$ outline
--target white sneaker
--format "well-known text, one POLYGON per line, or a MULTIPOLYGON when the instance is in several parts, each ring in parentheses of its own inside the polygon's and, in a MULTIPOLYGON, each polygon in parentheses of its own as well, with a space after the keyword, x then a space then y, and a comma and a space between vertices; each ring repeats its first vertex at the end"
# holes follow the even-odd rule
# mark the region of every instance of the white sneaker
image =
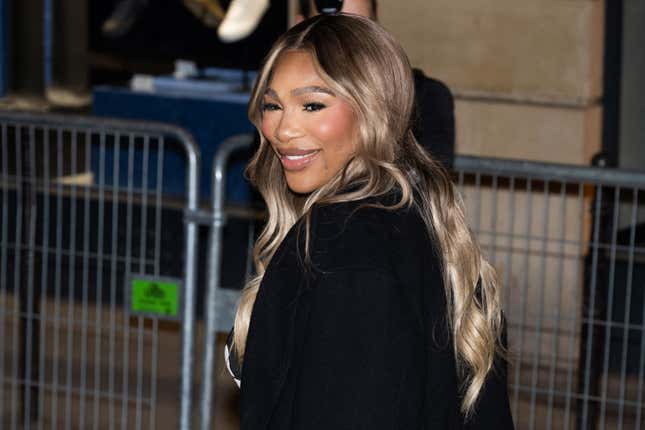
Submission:
POLYGON ((236 42, 249 36, 256 28, 269 7, 269 0, 233 0, 230 4, 224 19, 218 28, 218 35, 221 41, 228 43, 236 42))

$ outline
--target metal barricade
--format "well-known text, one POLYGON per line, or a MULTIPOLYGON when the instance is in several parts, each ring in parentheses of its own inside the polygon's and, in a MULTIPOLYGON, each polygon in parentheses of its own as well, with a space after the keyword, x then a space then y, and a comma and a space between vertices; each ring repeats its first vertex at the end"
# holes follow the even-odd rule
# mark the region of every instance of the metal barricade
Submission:
POLYGON ((645 309, 643 213, 642 208, 645 195, 645 174, 608 169, 469 157, 458 157, 455 163, 458 184, 466 205, 470 223, 477 234, 485 253, 498 269, 504 289, 504 307, 507 319, 510 350, 509 390, 516 427, 524 429, 644 429, 645 309))
POLYGON ((211 227, 209 235, 208 258, 208 278, 206 298, 204 348, 202 381, 200 403, 200 429, 205 430, 211 429, 212 412, 213 408, 214 374, 216 360, 216 331, 230 331, 234 318, 234 314, 239 296, 239 292, 233 290, 225 291, 220 288, 222 249, 222 231, 226 221, 225 205, 226 201, 225 189, 226 167, 228 159, 234 152, 251 148, 254 136, 246 134, 231 137, 221 144, 214 160, 212 170, 213 174, 212 185, 213 190, 211 227))
POLYGON ((193 356, 196 242, 197 223, 185 215, 197 211, 199 154, 191 136, 180 129, 159 124, 107 120, 85 117, 0 113, 0 367, 0 428, 72 429, 165 429, 190 429, 193 356), (164 193, 165 180, 179 176, 186 180, 185 196, 169 196, 164 193), (171 155, 182 160, 181 166, 165 167, 171 155))

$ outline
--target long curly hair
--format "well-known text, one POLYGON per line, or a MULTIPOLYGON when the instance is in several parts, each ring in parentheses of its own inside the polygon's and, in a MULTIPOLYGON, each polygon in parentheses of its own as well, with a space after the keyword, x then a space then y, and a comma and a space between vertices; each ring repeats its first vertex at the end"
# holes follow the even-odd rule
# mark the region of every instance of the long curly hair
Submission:
POLYGON ((259 148, 247 167, 247 174, 267 202, 268 220, 254 247, 254 261, 257 275, 249 281, 242 294, 235 320, 233 343, 237 354, 242 361, 253 306, 266 268, 279 245, 293 225, 302 218, 308 229, 312 205, 357 200, 398 190, 402 198, 397 203, 384 209, 414 207, 422 218, 440 253, 448 308, 446 317, 450 327, 463 396, 461 410, 467 417, 472 411, 496 355, 505 353, 501 345, 502 317, 498 277, 494 269, 484 258, 478 244, 466 222, 463 203, 448 174, 417 142, 411 130, 414 101, 414 81, 408 58, 396 40, 376 22, 359 16, 338 14, 333 16, 318 16, 304 21, 287 32, 276 42, 266 58, 252 92, 248 113, 251 120, 259 130, 262 117, 262 100, 277 61, 286 53, 296 50, 310 53, 318 73, 334 92, 349 103, 357 116, 359 136, 355 154, 330 181, 304 197, 289 191, 280 162, 266 139, 262 135, 259 148))

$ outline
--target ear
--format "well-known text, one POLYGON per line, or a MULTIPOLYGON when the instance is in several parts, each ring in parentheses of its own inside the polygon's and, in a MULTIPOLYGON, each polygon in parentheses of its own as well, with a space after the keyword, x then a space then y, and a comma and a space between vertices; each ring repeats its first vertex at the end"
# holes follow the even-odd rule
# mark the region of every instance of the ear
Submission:
POLYGON ((305 18, 301 13, 300 15, 299 13, 295 15, 294 24, 298 24, 305 20, 305 18))

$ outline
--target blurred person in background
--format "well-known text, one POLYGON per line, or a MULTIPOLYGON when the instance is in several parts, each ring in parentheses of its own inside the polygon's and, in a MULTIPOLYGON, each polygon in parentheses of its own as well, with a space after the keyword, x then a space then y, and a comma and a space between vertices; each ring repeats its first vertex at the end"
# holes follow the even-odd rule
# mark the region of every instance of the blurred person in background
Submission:
MULTIPOLYGON (((254 32, 268 9, 270 4, 269 0, 231 0, 225 8, 220 4, 220 0, 181 0, 186 8, 192 12, 205 26, 217 29, 217 34, 220 40, 225 43, 234 43, 246 38, 254 32)), ((102 26, 102 31, 105 36, 115 38, 122 37, 129 32, 148 6, 150 0, 120 0, 115 6, 110 15, 104 22, 102 26)))

